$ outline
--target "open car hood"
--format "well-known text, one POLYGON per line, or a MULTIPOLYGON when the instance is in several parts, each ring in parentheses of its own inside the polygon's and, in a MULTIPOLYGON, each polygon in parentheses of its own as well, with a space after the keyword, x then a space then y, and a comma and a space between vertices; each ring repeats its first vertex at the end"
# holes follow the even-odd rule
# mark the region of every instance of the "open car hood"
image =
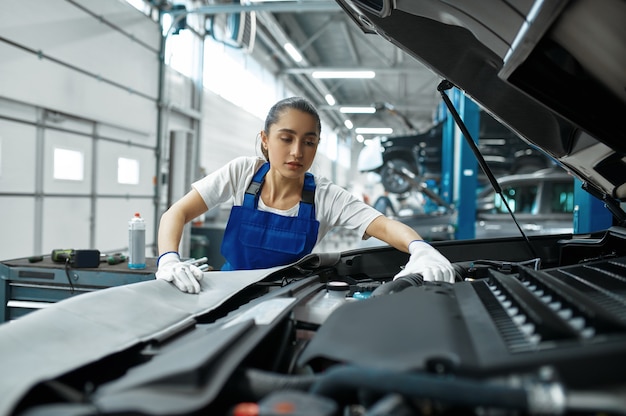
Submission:
MULTIPOLYGON (((409 255, 389 246, 312 254, 286 267, 238 272, 206 272, 198 296, 183 293, 160 279, 63 298, 0 327, 0 414, 14 416, 308 414, 626 415, 626 227, 622 224, 585 235, 565 234, 435 242, 432 245, 451 261, 456 272, 456 283, 424 282, 417 274, 395 278, 409 255)), ((625 115, 626 3, 623 0, 529 1, 337 0, 365 32, 380 33, 459 88, 527 142, 543 150, 585 183, 586 188, 607 202, 626 200, 625 139, 619 115, 625 115)), ((0 287, 12 301, 58 299, 68 289, 65 280, 52 281, 27 260, 0 263, 0 287)), ((92 289, 81 270, 72 270, 71 291, 92 289)))
POLYGON ((626 114, 626 13, 626 3, 620 0, 542 1, 524 1, 516 2, 490 1, 470 2, 458 0, 441 1, 425 0, 336 0, 365 33, 377 33, 408 53, 468 95, 495 118, 515 132, 524 140, 547 153, 583 182, 585 188, 601 199, 626 200, 626 135, 620 115, 626 114))

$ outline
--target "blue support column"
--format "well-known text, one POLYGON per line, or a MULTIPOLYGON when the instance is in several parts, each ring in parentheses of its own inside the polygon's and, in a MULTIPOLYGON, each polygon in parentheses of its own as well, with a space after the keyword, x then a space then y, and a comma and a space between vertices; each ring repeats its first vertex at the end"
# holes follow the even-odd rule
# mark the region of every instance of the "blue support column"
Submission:
MULTIPOLYGON (((447 203, 454 203, 454 183, 453 179, 454 175, 454 147, 455 125, 454 119, 449 115, 444 103, 441 103, 441 107, 443 107, 444 121, 442 133, 441 166, 441 174, 440 195, 447 203)), ((450 97, 453 104, 456 106, 454 96, 450 97)))
MULTIPOLYGON (((477 173, 478 164, 475 156, 471 148, 457 127, 456 141, 458 152, 456 159, 455 180, 455 199, 458 212, 458 220, 456 234, 456 239, 475 239, 476 199, 477 173)), ((480 125, 480 111, 478 105, 458 90, 454 90, 459 96, 459 113, 472 139, 476 142, 478 141, 480 125)))
MULTIPOLYGON (((455 122, 451 114, 447 114, 443 130, 442 157, 442 196, 446 201, 454 204, 457 209, 457 227, 455 235, 455 239, 471 239, 475 237, 476 199, 477 173, 478 164, 472 151, 455 122)), ((473 140, 478 142, 479 132, 480 111, 478 106, 458 89, 452 89, 447 92, 450 100, 458 112, 473 140)))
POLYGON ((612 225, 612 213, 605 207, 604 202, 594 197, 581 188, 581 181, 575 178, 574 207, 573 230, 575 234, 581 234, 588 233, 605 229, 612 225))

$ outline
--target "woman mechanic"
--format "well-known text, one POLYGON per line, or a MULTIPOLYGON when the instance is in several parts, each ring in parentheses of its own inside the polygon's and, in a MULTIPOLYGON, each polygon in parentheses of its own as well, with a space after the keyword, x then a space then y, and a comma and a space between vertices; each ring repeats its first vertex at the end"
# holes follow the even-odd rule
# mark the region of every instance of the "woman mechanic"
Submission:
POLYGON ((158 233, 158 254, 156 278, 171 282, 182 292, 198 293, 203 272, 195 266, 181 261, 177 252, 185 224, 215 206, 233 198, 234 202, 222 242, 221 253, 227 261, 222 270, 260 269, 293 263, 311 252, 315 245, 335 226, 343 226, 357 231, 366 238, 373 236, 402 251, 410 253, 409 262, 394 278, 413 273, 420 273, 426 281, 436 280, 454 282, 454 269, 448 260, 434 248, 424 241, 417 232, 405 224, 388 218, 344 189, 325 178, 308 172, 314 160, 320 138, 321 124, 317 111, 309 101, 298 96, 278 101, 270 110, 265 121, 264 130, 260 132, 261 150, 265 160, 257 157, 238 157, 221 168, 192 184, 192 190, 171 206, 161 217, 158 233))

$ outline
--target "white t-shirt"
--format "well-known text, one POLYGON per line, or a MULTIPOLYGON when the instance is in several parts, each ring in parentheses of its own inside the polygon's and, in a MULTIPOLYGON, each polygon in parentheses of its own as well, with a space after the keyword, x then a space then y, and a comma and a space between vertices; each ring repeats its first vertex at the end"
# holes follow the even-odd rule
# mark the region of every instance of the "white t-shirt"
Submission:
MULTIPOLYGON (((382 214, 354 196, 343 188, 331 182, 323 176, 314 175, 316 187, 315 192, 315 209, 316 219, 320 222, 316 245, 334 226, 341 226, 358 232, 364 238, 368 238, 365 233, 366 229, 373 220, 382 214)), ((193 183, 192 186, 200 195, 209 209, 229 201, 236 205, 242 205, 245 191, 252 180, 253 175, 266 161, 256 157, 238 157, 216 171, 193 183)), ((298 212, 298 205, 291 209, 283 211, 266 207, 259 198, 259 208, 282 215, 295 216, 298 212)))

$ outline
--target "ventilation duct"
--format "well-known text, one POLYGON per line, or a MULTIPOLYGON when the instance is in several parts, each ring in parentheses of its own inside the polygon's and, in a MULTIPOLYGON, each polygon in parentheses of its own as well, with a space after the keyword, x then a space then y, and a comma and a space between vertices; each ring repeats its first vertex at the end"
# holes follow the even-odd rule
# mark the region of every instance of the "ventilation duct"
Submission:
MULTIPOLYGON (((256 14, 253 10, 249 12, 242 12, 230 14, 228 18, 228 26, 231 39, 239 46, 249 52, 253 50, 255 40, 256 28, 256 14)), ((239 1, 235 0, 234 3, 240 3, 239 1)))
MULTIPOLYGON (((252 52, 254 46, 256 34, 256 11, 243 11, 243 6, 241 11, 233 13, 211 15, 208 19, 210 26, 208 31, 214 39, 231 46, 243 49, 247 52, 252 52)), ((225 4, 246 5, 250 4, 249 0, 233 0, 231 1, 219 1, 213 4, 225 4)))

